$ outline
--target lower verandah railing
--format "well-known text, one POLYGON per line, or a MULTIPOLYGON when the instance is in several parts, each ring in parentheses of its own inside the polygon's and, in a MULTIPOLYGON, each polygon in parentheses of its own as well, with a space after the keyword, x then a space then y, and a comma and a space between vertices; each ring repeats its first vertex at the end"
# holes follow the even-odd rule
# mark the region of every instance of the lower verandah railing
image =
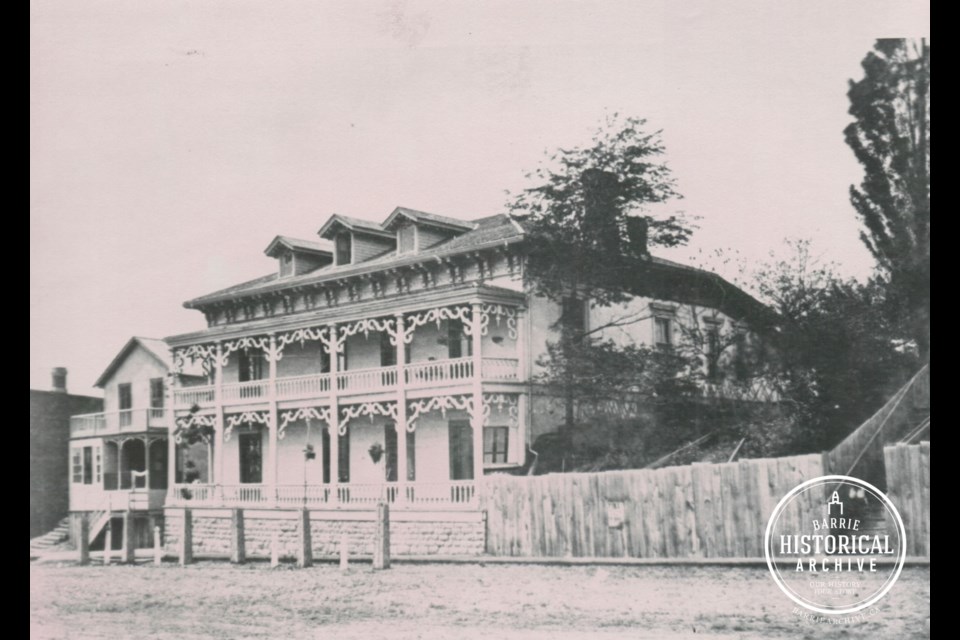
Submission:
POLYGON ((477 505, 475 486, 473 480, 427 483, 410 483, 405 485, 405 491, 401 492, 401 487, 395 483, 377 484, 302 485, 282 485, 272 486, 257 484, 224 485, 208 484, 175 484, 167 500, 168 506, 197 507, 252 507, 275 508, 319 507, 335 509, 372 509, 381 499, 396 508, 413 509, 475 509, 477 505))

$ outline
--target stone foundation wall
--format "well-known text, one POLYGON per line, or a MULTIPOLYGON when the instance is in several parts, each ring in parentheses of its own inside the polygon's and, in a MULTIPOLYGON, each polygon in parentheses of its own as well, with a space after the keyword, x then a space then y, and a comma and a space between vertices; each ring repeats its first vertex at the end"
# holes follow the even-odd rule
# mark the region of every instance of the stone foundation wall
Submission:
MULTIPOLYGON (((485 523, 478 517, 474 519, 444 519, 443 514, 430 519, 401 520, 391 513, 390 534, 391 554, 396 556, 411 555, 482 555, 485 550, 485 523)), ((351 513, 342 519, 311 517, 311 537, 313 553, 316 558, 339 556, 340 540, 345 536, 350 557, 372 555, 376 524, 372 518, 362 519, 351 513)), ((280 559, 296 558, 299 537, 297 511, 275 511, 265 517, 246 511, 244 515, 244 535, 246 556, 250 558, 270 558, 273 535, 277 535, 280 559)), ((228 510, 211 510, 193 509, 193 556, 229 557, 232 547, 232 519, 228 510)), ((165 553, 178 555, 183 516, 179 510, 169 510, 166 517, 164 543, 165 553)))

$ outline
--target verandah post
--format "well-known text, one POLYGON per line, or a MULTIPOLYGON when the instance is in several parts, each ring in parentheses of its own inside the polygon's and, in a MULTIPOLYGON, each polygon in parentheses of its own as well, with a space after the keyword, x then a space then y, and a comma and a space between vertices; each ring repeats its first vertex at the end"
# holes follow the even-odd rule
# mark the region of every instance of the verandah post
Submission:
POLYGON ((483 475, 483 407, 482 384, 482 355, 481 351, 482 341, 482 304, 474 301, 471 308, 471 332, 473 359, 473 409, 471 420, 473 434, 473 463, 475 492, 479 492, 479 488, 483 475))
POLYGON ((341 346, 337 337, 338 328, 334 322, 328 325, 329 338, 324 344, 328 354, 330 374, 330 422, 328 426, 330 446, 330 488, 329 501, 334 505, 338 504, 339 498, 338 492, 339 476, 339 408, 337 392, 338 388, 338 376, 339 368, 338 357, 341 346))
POLYGON ((268 424, 269 452, 267 488, 269 493, 267 498, 270 505, 276 504, 278 471, 278 417, 276 383, 277 379, 277 363, 279 359, 280 353, 277 349, 276 338, 274 334, 269 335, 269 351, 268 358, 269 380, 268 392, 269 412, 268 424))
POLYGON ((404 317, 401 312, 395 315, 396 322, 395 335, 396 344, 397 380, 397 403, 398 401, 396 426, 397 448, 397 490, 396 503, 402 505, 406 503, 408 474, 407 429, 406 384, 404 367, 406 350, 404 336, 404 317))

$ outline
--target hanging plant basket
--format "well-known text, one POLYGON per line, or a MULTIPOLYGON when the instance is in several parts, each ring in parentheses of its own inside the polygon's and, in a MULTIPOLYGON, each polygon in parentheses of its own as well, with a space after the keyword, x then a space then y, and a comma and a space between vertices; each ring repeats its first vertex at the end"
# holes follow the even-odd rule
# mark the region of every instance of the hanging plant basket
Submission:
POLYGON ((384 449, 380 443, 375 443, 367 450, 374 464, 380 463, 379 462, 384 453, 384 449))

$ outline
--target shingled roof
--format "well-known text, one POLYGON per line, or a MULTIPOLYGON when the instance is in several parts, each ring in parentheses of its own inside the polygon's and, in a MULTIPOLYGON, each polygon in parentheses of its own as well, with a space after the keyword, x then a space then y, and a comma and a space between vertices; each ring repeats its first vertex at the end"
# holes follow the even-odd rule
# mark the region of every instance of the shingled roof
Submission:
MULTIPOLYGON (((185 308, 199 308, 210 303, 230 300, 248 295, 266 293, 292 287, 329 281, 391 267, 417 263, 425 260, 520 241, 524 236, 523 226, 504 213, 468 221, 471 229, 418 253, 399 256, 395 250, 390 250, 361 263, 342 265, 328 265, 305 274, 282 278, 274 273, 195 298, 184 303, 185 308)), ((367 227, 376 223, 363 221, 367 227)), ((321 231, 331 225, 329 220, 321 231)), ((347 218, 352 223, 355 219, 347 218)), ((345 217, 334 214, 341 219, 345 217)), ((383 229, 378 227, 382 234, 383 229)))
POLYGON ((438 226, 444 228, 452 228, 458 230, 471 230, 476 228, 477 224, 476 222, 462 220, 416 210, 404 207, 396 207, 394 210, 382 224, 382 229, 390 229, 396 220, 401 217, 405 217, 414 221, 434 226, 438 226))
POLYGON ((305 240, 282 235, 278 235, 271 242, 263 253, 274 258, 277 248, 282 246, 292 250, 303 251, 328 255, 332 255, 332 248, 329 243, 322 243, 317 241, 305 240))

